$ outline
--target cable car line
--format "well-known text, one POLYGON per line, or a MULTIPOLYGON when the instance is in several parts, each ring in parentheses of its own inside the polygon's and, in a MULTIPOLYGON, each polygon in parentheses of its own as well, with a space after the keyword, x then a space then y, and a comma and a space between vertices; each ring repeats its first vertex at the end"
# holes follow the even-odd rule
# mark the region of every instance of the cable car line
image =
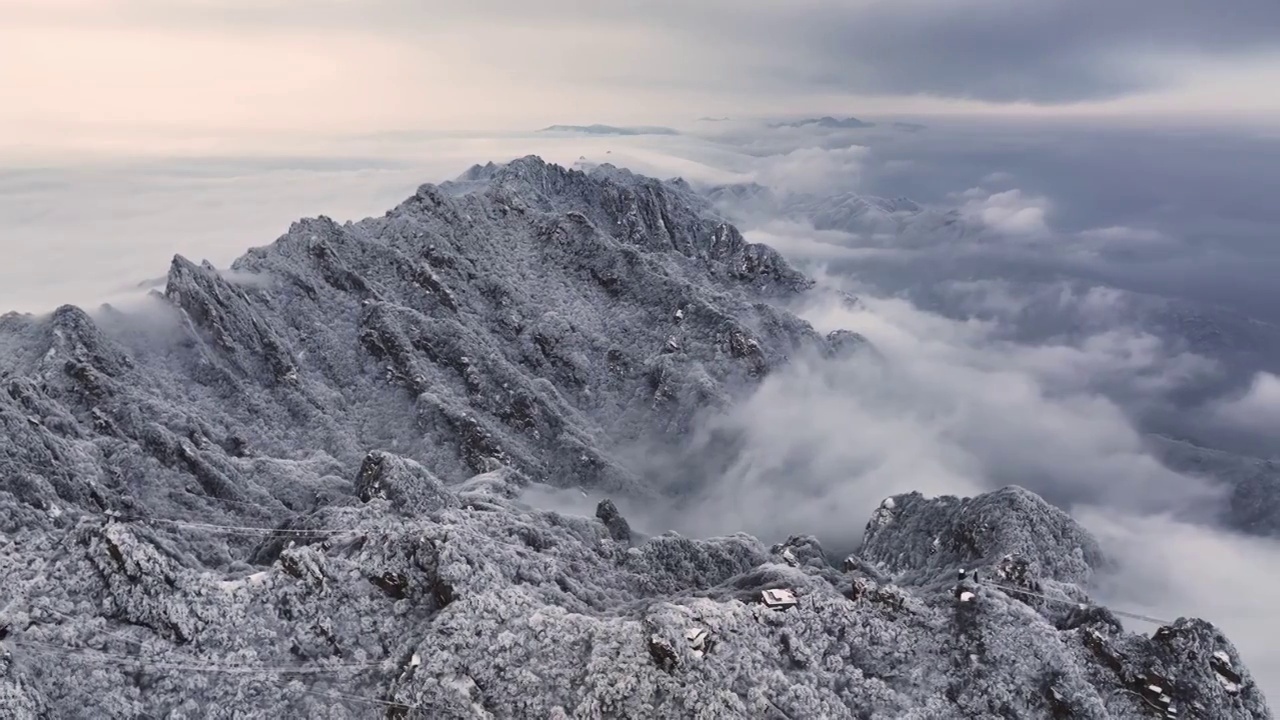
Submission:
POLYGON ((1009 592, 1037 597, 1055 603, 1083 608, 1097 608, 1121 616, 1161 625, 1172 625, 1173 622, 1135 613, 1117 610, 1090 603, 1084 603, 1060 599, 1018 588, 999 584, 988 580, 981 580, 980 584, 1000 589, 1009 592))

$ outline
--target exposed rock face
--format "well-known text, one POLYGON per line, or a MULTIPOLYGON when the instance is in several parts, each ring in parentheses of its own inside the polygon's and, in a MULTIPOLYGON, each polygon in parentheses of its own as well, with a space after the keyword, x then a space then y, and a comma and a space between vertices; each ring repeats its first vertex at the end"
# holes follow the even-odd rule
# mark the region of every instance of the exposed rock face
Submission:
POLYGON ((606 499, 600 502, 597 508, 596 517, 604 523, 612 539, 625 543, 631 543, 631 530, 628 523, 611 500, 606 499))
POLYGON ((601 502, 593 519, 529 509, 518 498, 530 481, 635 495, 652 492, 620 458, 620 448, 676 444, 701 415, 726 405, 796 354, 855 358, 863 340, 847 332, 822 336, 774 303, 805 293, 810 283, 768 248, 747 243, 677 182, 662 183, 602 165, 587 175, 527 159, 472 169, 455 183, 425 187, 384 217, 341 226, 324 218, 297 223, 275 245, 250 251, 227 272, 175 258, 165 291, 143 315, 62 308, 48 318, 0 317, 0 558, 0 706, 11 717, 583 717, 1130 717, 1149 712, 1141 686, 1156 672, 1184 717, 1270 718, 1255 684, 1227 639, 1203 621, 1182 620, 1154 639, 1124 633, 1104 611, 1071 614, 1008 587, 1084 602, 1082 583, 1104 562, 1087 533, 1032 494, 1013 488, 970 500, 900 496, 875 515, 857 557, 836 568, 815 539, 801 534, 771 548, 746 535, 697 541, 670 533, 641 541, 612 501, 601 502), (975 601, 957 606, 948 574, 958 565, 992 573, 1006 589, 975 583, 975 601), (758 603, 761 590, 791 589, 797 607, 776 612, 758 603))

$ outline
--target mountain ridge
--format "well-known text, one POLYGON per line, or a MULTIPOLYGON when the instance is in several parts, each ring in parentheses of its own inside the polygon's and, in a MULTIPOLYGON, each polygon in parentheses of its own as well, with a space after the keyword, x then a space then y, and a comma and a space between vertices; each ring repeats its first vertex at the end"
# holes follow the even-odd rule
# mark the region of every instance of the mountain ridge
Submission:
POLYGON ((679 135, 676 130, 665 127, 623 127, 598 124, 590 125, 554 125, 546 127, 538 131, 543 133, 554 132, 562 132, 595 135, 628 136, 641 135, 679 135))
POLYGON ((814 117, 793 121, 784 121, 771 124, 770 128, 800 128, 808 126, 815 126, 825 129, 858 129, 876 127, 875 123, 864 121, 854 117, 836 118, 828 116, 814 117))

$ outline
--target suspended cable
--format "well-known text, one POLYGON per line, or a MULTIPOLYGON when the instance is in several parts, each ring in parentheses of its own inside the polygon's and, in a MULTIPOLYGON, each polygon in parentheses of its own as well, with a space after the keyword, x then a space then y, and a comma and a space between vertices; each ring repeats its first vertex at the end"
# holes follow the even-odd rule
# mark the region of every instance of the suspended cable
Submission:
POLYGON ((410 704, 352 695, 344 693, 318 691, 305 688, 295 688, 283 683, 271 683, 284 689, 294 692, 299 692, 334 699, 338 699, 364 703, 380 706, 401 709, 426 709, 419 705, 410 704))
POLYGON ((267 528, 255 526, 236 526, 139 516, 108 514, 108 517, 124 522, 137 522, 147 524, 156 524, 219 532, 223 534, 276 537, 300 537, 333 536, 358 531, 354 528, 342 529, 306 529, 284 528, 267 528))
POLYGON ((138 514, 129 514, 113 510, 109 510, 101 513, 83 512, 78 514, 86 516, 104 518, 125 523, 156 524, 215 532, 222 534, 257 537, 301 537, 332 536, 361 531, 356 528, 322 528, 314 529, 292 528, 273 528, 257 526, 239 526, 152 517, 138 514))
MULTIPOLYGON (((105 663, 116 665, 123 663, 140 667, 146 670, 193 672, 205 672, 221 674, 248 674, 252 673, 302 675, 326 674, 338 672, 365 670, 382 667, 385 662, 357 663, 308 668, 273 666, 237 666, 208 664, 204 665, 146 661, 138 658, 80 648, 63 647, 35 641, 15 641, 13 645, 25 648, 35 653, 83 661, 96 664, 105 663)), ((421 705, 391 701, 339 692, 320 691, 301 687, 294 687, 286 683, 267 680, 266 682, 291 692, 298 692, 326 698, 399 709, 423 709, 421 705)))
POLYGON ((234 526, 155 518, 140 518, 141 522, 163 524, 197 529, 218 530, 241 533, 288 536, 292 535, 303 536, 326 535, 334 535, 352 532, 352 529, 276 529, 251 526, 234 526))
MULTIPOLYGON (((143 643, 143 639, 129 637, 124 635, 117 631, 107 629, 98 632, 128 643, 135 643, 139 645, 143 643)), ((69 615, 49 608, 38 608, 32 608, 41 612, 46 612, 72 622, 78 622, 84 618, 69 615)))
POLYGON ((365 670, 382 667, 386 661, 330 665, 317 667, 224 665, 212 664, 188 664, 163 661, 153 661, 138 657, 80 648, 61 646, 29 640, 21 640, 11 643, 15 646, 27 648, 33 652, 64 657, 86 662, 115 664, 126 663, 144 668, 191 672, 206 672, 228 674, 264 673, 269 674, 323 674, 365 670))
MULTIPOLYGON (((226 535, 246 537, 306 538, 321 537, 332 537, 352 533, 369 532, 359 527, 341 528, 274 528, 255 526, 228 525, 155 517, 112 510, 108 510, 101 513, 81 512, 77 514, 93 517, 103 517, 123 523, 151 524, 205 531, 226 535)), ((205 497, 216 499, 211 496, 190 495, 193 497, 205 497)), ((300 514, 295 511, 289 510, 295 517, 300 514)), ((254 506, 266 511, 270 509, 260 506, 254 506)))
POLYGON ((268 513, 277 512, 282 509, 290 513, 296 514, 299 513, 274 497, 272 499, 278 503, 279 507, 271 507, 263 503, 229 499, 207 494, 184 493, 178 494, 174 493, 178 496, 172 499, 179 500, 195 499, 210 500, 253 508, 268 513))
POLYGON ((1117 610, 1090 603, 1084 603, 1056 598, 1019 588, 1003 585, 987 580, 983 580, 979 583, 1006 591, 1040 598, 1050 602, 1082 608, 1094 608, 1103 610, 1117 615, 1161 625, 1172 625, 1172 621, 1164 620, 1144 615, 1117 610))

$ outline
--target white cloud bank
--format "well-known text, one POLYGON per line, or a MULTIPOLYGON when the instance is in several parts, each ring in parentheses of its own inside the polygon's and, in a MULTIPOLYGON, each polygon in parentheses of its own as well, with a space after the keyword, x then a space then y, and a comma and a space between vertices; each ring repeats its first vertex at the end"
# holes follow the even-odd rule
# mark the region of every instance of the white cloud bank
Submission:
POLYGON ((1223 400, 1211 407, 1211 412, 1219 421, 1248 431, 1276 436, 1280 436, 1280 376, 1267 372, 1261 372, 1256 375, 1247 391, 1239 397, 1223 400))
POLYGON ((965 218, 984 227, 1007 237, 1034 240, 1047 238, 1051 233, 1046 218, 1053 207, 1048 198, 1025 194, 1021 189, 1012 189, 994 193, 981 187, 974 187, 959 195, 963 201, 960 209, 965 218))
POLYGON ((930 494, 969 495, 1011 484, 1022 485, 1059 504, 1098 503, 1135 512, 1181 512, 1213 505, 1220 492, 1200 481, 1168 470, 1147 453, 1142 437, 1120 408, 1091 389, 1099 375, 1136 376, 1161 388, 1179 385, 1189 359, 1166 351, 1154 339, 1135 333, 1101 332, 1073 345, 1025 346, 997 339, 994 323, 950 320, 918 310, 905 301, 862 296, 859 308, 830 301, 810 308, 806 317, 821 331, 847 328, 868 337, 877 352, 837 362, 798 363, 771 376, 751 398, 718 423, 745 436, 745 452, 680 523, 705 534, 746 530, 770 538, 804 530, 844 546, 855 542, 874 507, 887 495, 915 490, 930 494))

